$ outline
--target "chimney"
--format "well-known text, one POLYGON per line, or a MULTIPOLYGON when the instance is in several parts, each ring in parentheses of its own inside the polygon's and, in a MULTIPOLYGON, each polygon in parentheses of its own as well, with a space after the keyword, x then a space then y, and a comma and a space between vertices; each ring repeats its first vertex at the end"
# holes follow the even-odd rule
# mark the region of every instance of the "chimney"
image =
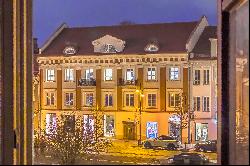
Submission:
POLYGON ((210 40, 210 53, 211 57, 217 57, 217 39, 213 38, 208 39, 210 40))
POLYGON ((33 49, 34 53, 33 51, 34 54, 39 54, 39 50, 37 41, 38 39, 37 38, 33 38, 33 49))

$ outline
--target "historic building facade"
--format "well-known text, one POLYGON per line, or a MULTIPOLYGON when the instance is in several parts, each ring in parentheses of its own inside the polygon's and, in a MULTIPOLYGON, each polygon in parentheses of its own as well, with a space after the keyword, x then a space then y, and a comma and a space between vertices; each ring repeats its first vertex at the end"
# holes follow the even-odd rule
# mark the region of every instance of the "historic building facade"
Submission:
POLYGON ((190 54, 189 58, 190 76, 190 89, 189 94, 192 101, 190 105, 193 112, 193 118, 191 123, 192 137, 195 141, 212 140, 210 139, 217 140, 217 36, 216 34, 217 30, 215 26, 207 26, 204 30, 194 48, 190 54))
MULTIPOLYGON (((197 62, 190 55, 196 47, 205 29, 209 27, 206 17, 202 17, 199 21, 193 22, 170 23, 141 25, 125 25, 105 27, 70 28, 65 24, 61 25, 51 37, 47 41, 35 56, 38 67, 39 83, 33 90, 40 94, 33 98, 37 107, 36 126, 47 129, 50 126, 56 124, 56 117, 63 115, 69 115, 73 120, 72 111, 77 115, 81 116, 84 123, 94 124, 92 110, 98 108, 104 112, 104 119, 103 124, 104 136, 120 139, 128 139, 137 140, 141 137, 142 139, 151 138, 161 135, 170 135, 181 138, 179 128, 180 120, 178 113, 182 110, 192 109, 193 105, 193 97, 196 96, 197 87, 190 85, 190 79, 193 79, 191 73, 199 66, 205 64, 208 69, 212 72, 215 66, 214 59, 209 60, 209 64, 202 61, 197 62)), ((214 93, 208 92, 209 94, 204 94, 204 100, 208 101, 210 107, 196 116, 197 123, 204 124, 198 116, 208 116, 206 120, 210 121, 215 111, 214 106, 214 93), (211 116, 207 115, 209 111, 211 116)), ((188 128, 182 130, 182 140, 187 142, 188 134, 188 128)), ((206 86, 206 92, 214 88, 215 84, 208 84, 211 86, 206 86)), ((213 126, 208 125, 208 131, 216 133, 213 126)), ((216 137, 208 135, 207 140, 216 137)), ((49 135, 50 130, 46 130, 49 135)))

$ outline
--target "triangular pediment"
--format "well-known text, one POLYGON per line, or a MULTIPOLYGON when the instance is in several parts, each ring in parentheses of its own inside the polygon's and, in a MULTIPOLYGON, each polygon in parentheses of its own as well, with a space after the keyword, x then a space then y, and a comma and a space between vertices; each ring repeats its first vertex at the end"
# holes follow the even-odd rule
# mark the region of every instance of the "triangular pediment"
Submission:
POLYGON ((110 35, 106 35, 102 37, 93 41, 92 43, 93 45, 97 45, 101 43, 107 43, 111 44, 122 43, 126 43, 122 40, 117 38, 110 35))
POLYGON ((122 40, 117 38, 110 35, 106 35, 102 37, 93 41, 92 42, 92 43, 94 47, 94 52, 105 53, 111 53, 122 52, 125 46, 125 41, 122 40), (109 50, 105 48, 113 48, 109 50))

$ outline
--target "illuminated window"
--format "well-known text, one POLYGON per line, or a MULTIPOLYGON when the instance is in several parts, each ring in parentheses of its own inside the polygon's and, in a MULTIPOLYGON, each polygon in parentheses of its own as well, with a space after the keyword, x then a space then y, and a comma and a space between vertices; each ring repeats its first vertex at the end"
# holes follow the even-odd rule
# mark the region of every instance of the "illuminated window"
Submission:
POLYGON ((112 106, 113 106, 113 98, 112 94, 105 94, 105 107, 112 106))
POLYGON ((46 81, 55 81, 55 70, 53 69, 46 69, 46 81))
POLYGON ((72 106, 74 103, 74 98, 73 93, 69 92, 70 93, 65 93, 65 106, 72 106))
POLYGON ((151 44, 153 43, 149 44, 145 47, 145 49, 144 50, 148 52, 156 52, 160 49, 159 48, 156 44, 151 44))
POLYGON ((112 115, 104 115, 104 136, 107 137, 113 137, 115 135, 115 131, 113 130, 115 130, 114 126, 115 126, 114 120, 114 116, 112 115))
POLYGON ((93 106, 93 93, 85 93, 85 106, 93 106))
POLYGON ((129 107, 134 106, 134 94, 126 94, 126 106, 131 106, 129 107))
POLYGON ((112 80, 112 69, 108 68, 109 69, 105 69, 104 74, 104 79, 105 81, 109 81, 112 80))
POLYGON ((209 112, 209 108, 210 110, 209 105, 209 97, 203 97, 203 111, 205 112, 209 112))
POLYGON ((76 54, 76 48, 75 48, 71 46, 69 46, 65 47, 65 49, 63 51, 64 54, 67 55, 72 55, 76 54))
POLYGON ((51 134, 55 133, 56 127, 56 114, 54 113, 50 113, 46 114, 46 134, 51 134))
POLYGON ((65 81, 74 81, 74 69, 68 68, 69 69, 65 69, 65 81))
POLYGON ((148 106, 151 107, 156 107, 156 94, 148 94, 148 106))
POLYGON ((73 115, 63 115, 64 123, 64 130, 68 132, 73 132, 75 129, 75 116, 73 115))
POLYGON ((129 81, 134 80, 134 70, 132 69, 127 69, 126 74, 126 80, 129 81))
POLYGON ((194 76, 194 80, 193 84, 195 85, 199 85, 200 83, 200 70, 195 70, 194 76))
POLYGON ((47 92, 46 95, 46 105, 49 106, 55 105, 55 93, 53 92, 47 92))
POLYGON ((193 100, 194 107, 194 111, 200 111, 200 97, 194 97, 193 100))
POLYGON ((147 75, 147 79, 150 80, 156 80, 156 68, 152 67, 154 68, 150 67, 148 69, 147 75))
POLYGON ((180 94, 178 93, 169 93, 169 107, 176 107, 180 106, 180 94))
POLYGON ((170 71, 170 80, 179 80, 179 68, 177 67, 170 67, 169 71, 170 69, 169 73, 170 71))
POLYGON ((196 123, 195 138, 196 141, 206 141, 208 138, 208 124, 206 123, 196 123))
POLYGON ((158 136, 158 126, 157 122, 147 122, 147 130, 146 128, 147 133, 147 137, 148 139, 151 138, 157 138, 158 136))
POLYGON ((84 125, 83 123, 84 127, 83 125, 84 130, 84 134, 93 134, 94 128, 94 116, 92 115, 83 115, 83 119, 84 125))
POLYGON ((86 69, 85 72, 85 78, 88 80, 93 79, 93 69, 86 69))
POLYGON ((204 70, 204 81, 203 79, 204 83, 203 81, 204 85, 208 85, 209 83, 209 70, 204 70))

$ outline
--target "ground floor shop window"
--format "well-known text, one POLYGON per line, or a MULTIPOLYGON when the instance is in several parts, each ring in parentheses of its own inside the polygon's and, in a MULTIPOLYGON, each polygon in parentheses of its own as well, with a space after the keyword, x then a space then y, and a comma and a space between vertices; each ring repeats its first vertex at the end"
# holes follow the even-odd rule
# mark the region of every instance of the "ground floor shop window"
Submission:
POLYGON ((89 134, 93 133, 94 129, 94 116, 92 115, 83 115, 83 120, 84 134, 89 134))
POLYGON ((147 122, 147 132, 146 130, 147 134, 147 138, 157 138, 158 134, 158 126, 157 122, 147 122))
POLYGON ((206 123, 196 123, 195 126, 195 140, 198 141, 204 141, 208 140, 208 124, 206 123))
POLYGON ((63 115, 62 118, 63 116, 64 124, 64 130, 68 132, 74 132, 75 128, 75 116, 73 115, 63 115))
POLYGON ((178 115, 172 115, 171 117, 170 115, 169 122, 169 136, 170 136, 178 140, 180 139, 180 123, 181 125, 180 121, 181 123, 180 116, 178 115))
POLYGON ((109 137, 113 137, 115 135, 114 130, 114 116, 110 115, 104 115, 104 136, 109 137))
POLYGON ((46 114, 46 134, 53 134, 55 132, 56 126, 56 114, 54 113, 50 113, 46 114))

